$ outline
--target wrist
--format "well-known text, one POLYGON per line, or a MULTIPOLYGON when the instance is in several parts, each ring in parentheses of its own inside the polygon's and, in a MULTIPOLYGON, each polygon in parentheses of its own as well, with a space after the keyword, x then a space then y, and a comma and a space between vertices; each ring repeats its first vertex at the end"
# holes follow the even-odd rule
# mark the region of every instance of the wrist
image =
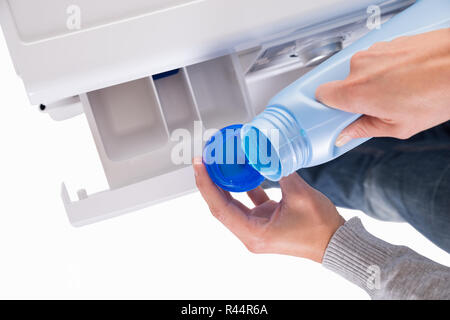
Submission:
POLYGON ((326 250, 329 245, 330 242, 334 235, 338 230, 341 227, 346 223, 346 220, 342 217, 339 214, 339 218, 338 220, 332 227, 330 231, 326 237, 325 238, 325 244, 321 250, 320 253, 320 260, 316 262, 322 263, 326 250))
POLYGON ((310 254, 307 258, 318 263, 322 263, 328 246, 335 233, 337 232, 339 228, 345 224, 346 220, 339 215, 338 219, 331 224, 326 226, 325 230, 319 230, 318 233, 320 235, 320 239, 318 241, 314 241, 313 245, 313 249, 310 254))

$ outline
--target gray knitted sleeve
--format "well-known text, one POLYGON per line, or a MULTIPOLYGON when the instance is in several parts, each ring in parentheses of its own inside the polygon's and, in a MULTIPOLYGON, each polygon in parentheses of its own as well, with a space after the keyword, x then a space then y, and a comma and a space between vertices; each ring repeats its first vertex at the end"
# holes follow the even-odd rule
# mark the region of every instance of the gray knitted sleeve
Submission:
POLYGON ((444 266, 434 262, 403 246, 395 246, 377 238, 367 232, 358 218, 353 218, 340 227, 331 239, 324 256, 323 266, 333 271, 367 291, 372 299, 450 299, 450 268, 444 266))

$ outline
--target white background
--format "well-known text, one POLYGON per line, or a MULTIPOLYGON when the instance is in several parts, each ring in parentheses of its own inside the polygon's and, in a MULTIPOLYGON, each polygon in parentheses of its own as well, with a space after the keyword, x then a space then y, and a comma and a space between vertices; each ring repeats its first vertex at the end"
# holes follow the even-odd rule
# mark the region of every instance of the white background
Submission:
MULTIPOLYGON (((315 263, 296 258, 273 255, 255 255, 248 253, 238 240, 212 217, 197 193, 101 223, 77 229, 69 226, 59 194, 62 181, 66 181, 71 191, 86 187, 89 193, 106 189, 107 185, 89 129, 83 115, 63 122, 54 122, 46 115, 39 112, 37 106, 29 106, 21 80, 15 74, 4 40, 0 38, 0 139, 1 143, 0 174, 0 298, 127 298, 226 299, 368 299, 367 295, 361 290, 315 263)), ((445 265, 450 265, 450 256, 435 246, 406 224, 382 223, 366 217, 362 213, 340 210, 346 219, 359 214, 369 231, 389 242, 406 245, 426 256, 445 265)), ((269 193, 278 200, 280 193, 276 190, 269 193)))

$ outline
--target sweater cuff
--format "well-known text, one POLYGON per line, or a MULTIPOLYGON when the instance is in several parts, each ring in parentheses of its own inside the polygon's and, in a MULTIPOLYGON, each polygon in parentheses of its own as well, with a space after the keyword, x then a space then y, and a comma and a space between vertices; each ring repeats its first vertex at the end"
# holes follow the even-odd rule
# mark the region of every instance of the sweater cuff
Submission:
POLYGON ((368 292, 372 298, 379 287, 380 272, 388 259, 392 256, 395 246, 375 237, 367 232, 363 226, 359 218, 354 217, 338 229, 331 239, 323 258, 323 266, 335 272, 368 292))

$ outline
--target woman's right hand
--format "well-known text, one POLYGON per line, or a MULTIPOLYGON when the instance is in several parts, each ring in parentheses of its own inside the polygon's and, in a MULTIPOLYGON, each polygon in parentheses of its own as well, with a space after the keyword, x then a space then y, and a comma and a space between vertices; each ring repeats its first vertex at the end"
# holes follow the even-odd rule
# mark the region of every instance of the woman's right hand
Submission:
POLYGON ((354 113, 364 114, 361 118, 344 129, 336 141, 336 146, 343 146, 351 140, 357 138, 380 137, 391 137, 406 139, 418 133, 443 123, 450 119, 450 28, 412 36, 402 37, 389 42, 378 43, 369 48, 354 55, 351 61, 351 72, 347 79, 324 84, 317 89, 316 96, 317 100, 331 107, 354 113))

